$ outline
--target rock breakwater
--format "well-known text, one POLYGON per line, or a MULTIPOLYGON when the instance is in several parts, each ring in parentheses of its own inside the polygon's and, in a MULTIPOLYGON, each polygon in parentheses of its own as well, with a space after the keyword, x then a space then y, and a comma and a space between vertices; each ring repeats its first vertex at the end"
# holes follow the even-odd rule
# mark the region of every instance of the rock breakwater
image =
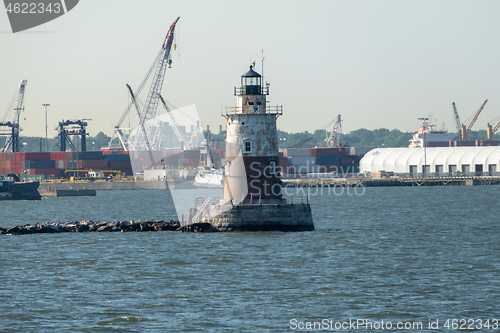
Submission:
POLYGON ((51 222, 39 223, 32 225, 0 227, 0 234, 17 235, 25 234, 46 233, 80 232, 136 232, 159 231, 173 231, 181 229, 179 221, 173 220, 168 221, 160 220, 139 220, 137 221, 101 222, 85 221, 72 221, 64 223, 51 222))

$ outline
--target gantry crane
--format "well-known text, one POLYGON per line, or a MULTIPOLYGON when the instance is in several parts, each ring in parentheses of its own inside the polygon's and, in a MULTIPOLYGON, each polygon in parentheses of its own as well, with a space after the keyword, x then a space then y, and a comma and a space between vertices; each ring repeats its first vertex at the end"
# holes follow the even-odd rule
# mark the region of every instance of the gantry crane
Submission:
MULTIPOLYGON (((143 126, 145 122, 155 117, 158 105, 158 95, 161 91, 163 84, 167 66, 170 67, 172 62, 170 53, 173 43, 175 26, 180 18, 179 16, 170 27, 161 48, 152 65, 148 71, 145 77, 139 86, 136 94, 140 94, 146 83, 149 79, 154 69, 154 74, 147 98, 143 109, 138 108, 137 116, 139 127, 143 126)), ((118 137, 122 148, 129 151, 129 144, 136 150, 146 150, 145 142, 138 137, 132 139, 135 142, 130 142, 122 127, 123 123, 127 117, 132 106, 133 102, 130 102, 119 120, 109 144, 109 148, 112 148, 112 143, 116 136, 118 137)), ((148 147, 151 148, 157 149, 160 147, 148 147)))
POLYGON ((493 140, 493 136, 495 133, 500 127, 500 121, 499 121, 494 128, 488 122, 487 127, 487 140, 493 140))
POLYGON ((486 101, 484 102, 476 113, 473 119, 467 127, 467 129, 462 123, 461 128, 461 137, 462 141, 466 141, 467 140, 467 136, 478 117, 486 104, 488 100, 484 100, 486 101))
POLYGON ((0 134, 8 136, 7 137, 5 144, 1 152, 6 152, 10 150, 13 152, 19 152, 19 134, 21 130, 19 125, 20 113, 24 108, 23 104, 25 89, 27 84, 27 80, 22 80, 19 86, 19 90, 17 94, 12 113, 11 120, 9 121, 5 121, 0 122, 0 127, 6 127, 8 128, 6 132, 0 134))
POLYGON ((87 124, 86 120, 91 120, 89 119, 84 119, 82 120, 68 120, 59 122, 59 126, 56 128, 59 132, 58 136, 60 140, 60 151, 65 152, 68 144, 72 151, 78 151, 68 136, 81 136, 81 151, 84 152, 86 151, 86 136, 88 136, 86 129, 87 124))
POLYGON ((452 102, 453 109, 455 122, 456 127, 457 131, 457 135, 460 139, 461 137, 461 132, 462 126, 459 115, 456 108, 455 102, 452 102))

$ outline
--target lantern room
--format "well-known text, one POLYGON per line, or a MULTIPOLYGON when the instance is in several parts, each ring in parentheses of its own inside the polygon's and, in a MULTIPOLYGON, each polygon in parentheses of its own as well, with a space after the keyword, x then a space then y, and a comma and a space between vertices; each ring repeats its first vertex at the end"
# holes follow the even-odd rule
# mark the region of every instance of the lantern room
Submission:
POLYGON ((261 81, 262 80, 261 75, 253 70, 253 66, 251 65, 249 71, 242 75, 241 80, 241 94, 246 95, 259 95, 262 93, 261 86, 262 88, 261 81))

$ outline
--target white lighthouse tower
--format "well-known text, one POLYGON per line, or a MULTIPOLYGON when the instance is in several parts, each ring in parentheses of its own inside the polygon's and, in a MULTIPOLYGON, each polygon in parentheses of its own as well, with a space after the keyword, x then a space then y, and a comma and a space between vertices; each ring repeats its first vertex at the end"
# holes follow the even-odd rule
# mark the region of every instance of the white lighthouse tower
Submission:
POLYGON ((222 116, 226 118, 227 125, 224 191, 224 199, 214 203, 209 204, 209 200, 200 200, 200 205, 191 210, 188 223, 210 225, 210 229, 222 231, 252 231, 267 230, 300 231, 314 230, 310 206, 307 201, 299 201, 289 202, 284 198, 280 174, 278 146, 278 138, 276 122, 278 117, 282 115, 282 106, 269 106, 266 100, 269 90, 269 85, 262 82, 262 76, 250 66, 250 70, 241 76, 241 87, 235 87, 234 93, 237 98, 236 107, 227 107, 223 109, 222 116))
POLYGON ((241 76, 241 88, 235 88, 234 92, 237 97, 237 106, 233 108, 227 108, 221 113, 227 119, 226 153, 226 178, 224 190, 224 198, 238 204, 253 203, 257 201, 261 203, 282 203, 282 193, 281 182, 277 175, 279 168, 278 139, 276 121, 282 113, 282 106, 267 106, 266 97, 269 92, 269 88, 262 85, 262 78, 250 65, 250 70, 241 76))

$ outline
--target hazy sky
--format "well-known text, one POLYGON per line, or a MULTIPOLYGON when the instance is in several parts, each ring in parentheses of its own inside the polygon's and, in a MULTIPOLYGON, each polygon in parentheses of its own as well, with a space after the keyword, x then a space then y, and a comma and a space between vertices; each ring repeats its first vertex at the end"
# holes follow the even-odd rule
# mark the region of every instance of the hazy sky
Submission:
POLYGON ((416 118, 432 114, 440 128, 444 121, 450 131, 455 131, 451 103, 455 102, 463 122, 469 121, 486 98, 490 100, 473 129, 485 129, 487 121, 500 120, 500 90, 499 1, 420 0, 356 1, 348 0, 268 1, 112 0, 82 0, 75 8, 60 18, 26 31, 12 34, 5 10, 0 9, 0 115, 4 114, 22 78, 28 80, 25 97, 25 109, 21 121, 24 136, 45 136, 44 103, 49 103, 49 138, 56 135, 55 126, 63 119, 92 119, 88 128, 92 136, 101 130, 110 136, 129 100, 125 84, 137 87, 151 65, 172 22, 180 15, 176 30, 177 49, 174 53, 172 68, 168 69, 162 95, 177 107, 195 104, 204 126, 208 124, 214 129, 225 122, 220 115, 221 106, 235 106, 233 90, 252 61, 257 61, 257 71, 261 72, 261 49, 265 55, 264 73, 271 86, 269 99, 272 105, 283 105, 284 114, 278 121, 279 129, 295 132, 322 128, 341 113, 345 132, 361 128, 384 128, 416 131, 420 123, 416 118))

